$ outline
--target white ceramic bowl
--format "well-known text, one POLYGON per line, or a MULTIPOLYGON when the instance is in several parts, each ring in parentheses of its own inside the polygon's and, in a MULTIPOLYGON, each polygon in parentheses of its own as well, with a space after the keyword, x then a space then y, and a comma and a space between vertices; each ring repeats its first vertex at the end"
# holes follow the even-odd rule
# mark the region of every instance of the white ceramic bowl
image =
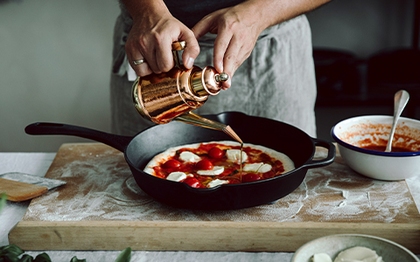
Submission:
POLYGON ((406 248, 392 241, 382 238, 373 236, 357 234, 339 234, 337 235, 332 235, 323 237, 310 241, 299 248, 295 253, 292 259, 292 262, 311 262, 311 259, 314 254, 325 253, 329 255, 334 262, 334 259, 340 252, 352 247, 361 246, 372 249, 386 262, 419 262, 420 260, 410 251, 406 248))
POLYGON ((393 181, 406 179, 420 174, 420 121, 401 117, 398 122, 397 128, 394 137, 393 146, 408 148, 416 152, 385 152, 366 149, 361 147, 372 145, 386 146, 392 123, 392 116, 369 115, 350 118, 340 122, 332 128, 331 133, 333 139, 337 142, 340 153, 347 165, 355 171, 361 174, 375 179, 393 181))

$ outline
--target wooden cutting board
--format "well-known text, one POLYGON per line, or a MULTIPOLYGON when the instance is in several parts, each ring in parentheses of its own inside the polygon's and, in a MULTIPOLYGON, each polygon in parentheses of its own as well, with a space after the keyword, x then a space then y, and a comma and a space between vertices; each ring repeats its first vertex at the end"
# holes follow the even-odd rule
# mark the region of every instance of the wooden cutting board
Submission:
MULTIPOLYGON (((246 251, 294 251, 308 241, 326 235, 344 233, 356 233, 373 235, 386 238, 401 244, 416 253, 420 253, 420 215, 405 181, 391 182, 378 181, 363 177, 350 170, 338 154, 334 163, 326 167, 310 169, 304 181, 294 192, 274 203, 246 209, 229 211, 195 211, 173 208, 157 202, 144 193, 136 184, 121 152, 100 143, 78 143, 76 144, 62 144, 45 177, 68 181, 66 185, 33 200, 30 204, 25 216, 9 234, 10 243, 14 243, 26 250, 121 250, 127 247, 137 250, 189 250, 246 251)), ((323 158, 326 154, 324 149, 319 149, 316 156, 323 158)))

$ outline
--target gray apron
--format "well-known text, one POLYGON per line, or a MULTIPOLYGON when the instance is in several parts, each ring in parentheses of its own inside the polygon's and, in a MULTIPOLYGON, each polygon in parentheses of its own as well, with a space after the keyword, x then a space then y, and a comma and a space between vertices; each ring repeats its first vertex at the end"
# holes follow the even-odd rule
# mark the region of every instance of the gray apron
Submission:
MULTIPOLYGON (((216 96, 211 96, 202 107, 194 111, 199 114, 211 114, 228 111, 238 111, 251 115, 264 117, 288 123, 304 131, 312 137, 316 137, 315 111, 316 87, 314 66, 312 54, 311 32, 306 16, 303 15, 267 29, 261 34, 251 55, 238 69, 232 79, 232 85, 228 90, 222 91, 216 96)), ((131 20, 123 13, 117 20, 114 32, 113 64, 111 79, 111 90, 112 132, 121 135, 134 135, 153 124, 149 121, 142 118, 134 108, 131 96, 132 82, 128 80, 126 72, 127 64, 124 49, 125 40, 131 25, 131 20)), ((201 67, 212 65, 214 35, 209 34, 199 39, 200 53, 194 64, 201 67)))

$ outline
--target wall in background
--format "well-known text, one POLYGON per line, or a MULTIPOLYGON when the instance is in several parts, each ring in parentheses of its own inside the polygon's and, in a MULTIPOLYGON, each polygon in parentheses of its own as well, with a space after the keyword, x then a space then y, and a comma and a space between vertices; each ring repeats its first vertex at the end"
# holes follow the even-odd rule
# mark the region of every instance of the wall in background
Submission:
POLYGON ((411 47, 413 27, 414 0, 335 0, 310 13, 307 15, 311 25, 313 36, 313 43, 314 47, 322 47, 342 49, 352 52, 360 58, 366 58, 379 51, 386 49, 390 49, 404 47, 411 47))
MULTIPOLYGON (((59 122, 80 125, 106 131, 110 131, 109 84, 109 75, 111 64, 111 41, 114 22, 119 13, 117 0, 80 0, 66 1, 46 0, 40 1, 0 1, 0 135, 0 152, 13 152, 38 151, 55 152, 62 143, 88 140, 62 136, 35 137, 26 135, 23 130, 27 124, 39 121, 59 122)), ((409 46, 411 42, 412 4, 414 0, 337 0, 308 14, 312 26, 314 46, 338 48, 351 51, 364 58, 379 50, 392 47, 409 46)))
MULTIPOLYGON (((327 86, 318 86, 318 98, 316 110, 318 138, 332 141, 330 130, 336 123, 346 118, 359 115, 375 114, 384 115, 393 115, 393 93, 391 89, 387 90, 372 89, 367 84, 367 59, 374 55, 387 50, 403 49, 412 47, 413 38, 414 4, 415 0, 405 0, 367 1, 359 0, 345 1, 334 1, 307 15, 311 24, 313 36, 313 43, 315 50, 328 49, 353 53, 358 60, 354 68, 347 68, 347 74, 346 84, 333 81, 343 77, 344 72, 339 72, 336 66, 334 70, 334 79, 330 79, 327 86), (350 70, 358 70, 358 76, 356 72, 350 70)), ((418 118, 420 108, 415 106, 420 99, 412 93, 411 101, 402 115, 413 114, 418 118)), ((320 76, 323 83, 327 83, 325 72, 325 68, 319 68, 322 72, 320 76)), ((320 66, 325 64, 321 62, 320 66)))
POLYGON ((6 1, 0 4, 0 115, 1 126, 0 133, 0 151, 56 151, 63 142, 84 141, 76 138, 60 136, 38 137, 29 136, 24 133, 24 127, 30 123, 40 121, 60 122, 81 125, 106 131, 110 130, 109 87, 109 74, 111 66, 112 33, 115 20, 119 12, 118 0, 83 0, 61 1, 52 0, 36 1, 6 1))

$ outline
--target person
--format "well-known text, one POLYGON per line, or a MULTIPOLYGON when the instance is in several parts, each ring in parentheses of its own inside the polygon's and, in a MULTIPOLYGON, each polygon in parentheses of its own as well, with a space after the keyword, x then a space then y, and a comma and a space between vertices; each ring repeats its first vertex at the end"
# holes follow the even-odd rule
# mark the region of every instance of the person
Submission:
POLYGON ((175 66, 170 45, 175 41, 183 41, 187 43, 182 55, 182 60, 185 67, 213 65, 217 71, 226 73, 231 77, 224 83, 223 90, 216 96, 210 97, 205 104, 194 112, 201 114, 213 114, 228 111, 239 111, 250 115, 266 117, 287 123, 301 129, 311 136, 316 137, 315 111, 316 89, 310 26, 304 14, 324 4, 330 0, 225 0, 221 1, 211 0, 198 1, 194 0, 120 0, 121 13, 116 22, 114 32, 113 62, 111 80, 111 92, 112 132, 121 135, 134 135, 153 124, 141 116, 134 107, 131 95, 133 82, 137 76, 143 76, 153 73, 167 72, 175 66))

